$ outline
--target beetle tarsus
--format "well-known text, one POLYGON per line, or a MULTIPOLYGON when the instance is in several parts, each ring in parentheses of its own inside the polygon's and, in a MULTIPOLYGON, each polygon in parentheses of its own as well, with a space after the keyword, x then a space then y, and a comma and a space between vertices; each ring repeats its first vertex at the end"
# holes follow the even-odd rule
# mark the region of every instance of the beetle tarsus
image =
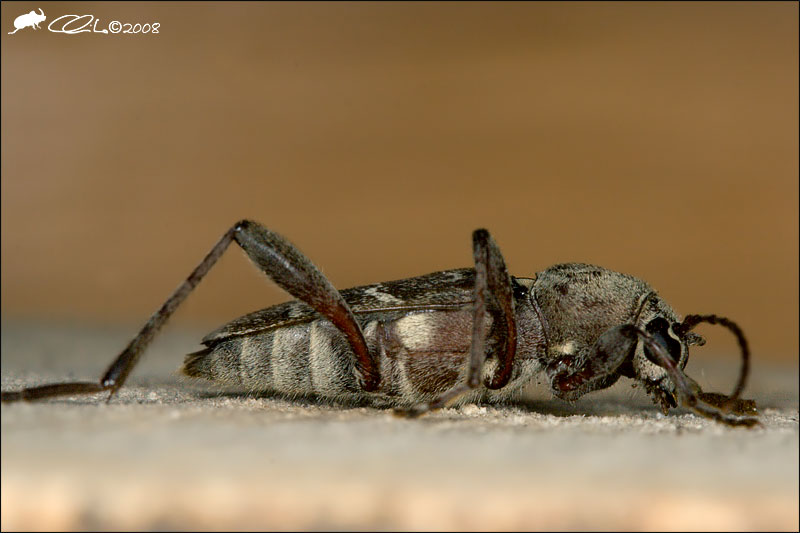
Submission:
POLYGON ((101 384, 96 382, 69 382, 65 383, 57 383, 25 388, 19 391, 14 391, 2 392, 2 402, 7 403, 21 401, 35 401, 62 396, 70 396, 80 394, 91 394, 101 392, 108 389, 101 384))
POLYGON ((699 416, 714 420, 728 426, 737 427, 759 427, 763 425, 757 418, 749 416, 738 416, 723 412, 718 408, 709 405, 710 408, 706 408, 703 404, 683 405, 699 416))
POLYGON ((423 403, 424 404, 419 404, 409 407, 398 407, 393 409, 393 413, 396 417, 403 418, 408 418, 410 419, 417 418, 430 411, 431 410, 429 404, 423 403))

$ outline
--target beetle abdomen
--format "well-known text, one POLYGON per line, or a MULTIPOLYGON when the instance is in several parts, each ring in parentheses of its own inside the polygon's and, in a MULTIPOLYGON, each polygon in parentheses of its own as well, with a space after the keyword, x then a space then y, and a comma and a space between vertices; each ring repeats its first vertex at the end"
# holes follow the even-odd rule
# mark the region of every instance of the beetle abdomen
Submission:
POLYGON ((252 391, 272 390, 289 394, 308 394, 315 393, 325 396, 336 396, 360 390, 355 376, 353 355, 345 338, 328 321, 320 319, 311 322, 254 334, 226 338, 202 351, 187 355, 182 372, 193 377, 199 377, 222 383, 241 386, 252 391))
MULTIPOLYGON (((246 335, 228 337, 212 343, 204 350, 188 355, 184 361, 183 374, 241 387, 253 391, 273 391, 293 395, 315 394, 330 398, 364 398, 365 394, 358 382, 354 355, 344 335, 325 319, 320 318, 309 322, 246 335)), ((470 344, 471 312, 465 309, 452 311, 419 312, 395 316, 372 317, 362 322, 365 339, 374 357, 379 360, 381 379, 379 390, 372 394, 373 398, 385 398, 395 402, 417 402, 433 399, 463 379, 470 344)))

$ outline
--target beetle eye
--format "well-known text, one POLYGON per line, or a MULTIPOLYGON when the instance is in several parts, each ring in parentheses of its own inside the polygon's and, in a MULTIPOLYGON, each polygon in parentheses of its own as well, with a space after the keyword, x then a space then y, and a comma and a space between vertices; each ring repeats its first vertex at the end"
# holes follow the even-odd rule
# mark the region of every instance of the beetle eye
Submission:
MULTIPOLYGON (((647 332, 651 334, 656 342, 663 347, 676 364, 680 360, 681 352, 681 344, 669 335, 670 324, 666 319, 659 317, 649 322, 645 328, 647 332)), ((645 344, 644 347, 644 355, 653 363, 660 366, 658 359, 645 344)))

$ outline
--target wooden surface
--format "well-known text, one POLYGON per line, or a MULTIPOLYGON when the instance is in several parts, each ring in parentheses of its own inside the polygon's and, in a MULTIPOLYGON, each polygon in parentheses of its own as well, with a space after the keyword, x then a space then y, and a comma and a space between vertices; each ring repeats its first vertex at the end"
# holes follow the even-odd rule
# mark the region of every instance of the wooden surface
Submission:
MULTIPOLYGON (((199 383, 181 383, 173 374, 185 352, 194 350, 201 333, 176 331, 160 339, 116 399, 107 405, 100 396, 2 406, 2 530, 248 529, 576 530, 798 530, 798 367, 774 367, 756 359, 746 396, 755 398, 761 408, 763 427, 751 430, 727 428, 678 410, 665 417, 626 379, 609 391, 591 394, 572 404, 552 399, 541 387, 532 387, 519 403, 502 407, 465 406, 411 421, 372 408, 349 408, 217 392, 199 383)), ((127 340, 129 331, 5 323, 2 332, 2 389, 66 377, 94 379, 127 340)), ((697 357, 688 367, 689 373, 709 389, 727 391, 735 379, 735 368, 697 357)))

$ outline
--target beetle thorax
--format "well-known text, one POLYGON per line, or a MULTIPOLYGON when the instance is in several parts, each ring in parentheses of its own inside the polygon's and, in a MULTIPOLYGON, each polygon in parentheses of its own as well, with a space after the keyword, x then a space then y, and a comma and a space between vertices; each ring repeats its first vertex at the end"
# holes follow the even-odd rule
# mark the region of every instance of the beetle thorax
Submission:
POLYGON ((652 290, 648 284, 637 278, 591 265, 571 263, 552 266, 539 274, 533 290, 533 294, 546 322, 549 356, 553 357, 579 354, 582 350, 592 346, 599 336, 610 327, 633 322, 642 306, 643 301, 652 290))

